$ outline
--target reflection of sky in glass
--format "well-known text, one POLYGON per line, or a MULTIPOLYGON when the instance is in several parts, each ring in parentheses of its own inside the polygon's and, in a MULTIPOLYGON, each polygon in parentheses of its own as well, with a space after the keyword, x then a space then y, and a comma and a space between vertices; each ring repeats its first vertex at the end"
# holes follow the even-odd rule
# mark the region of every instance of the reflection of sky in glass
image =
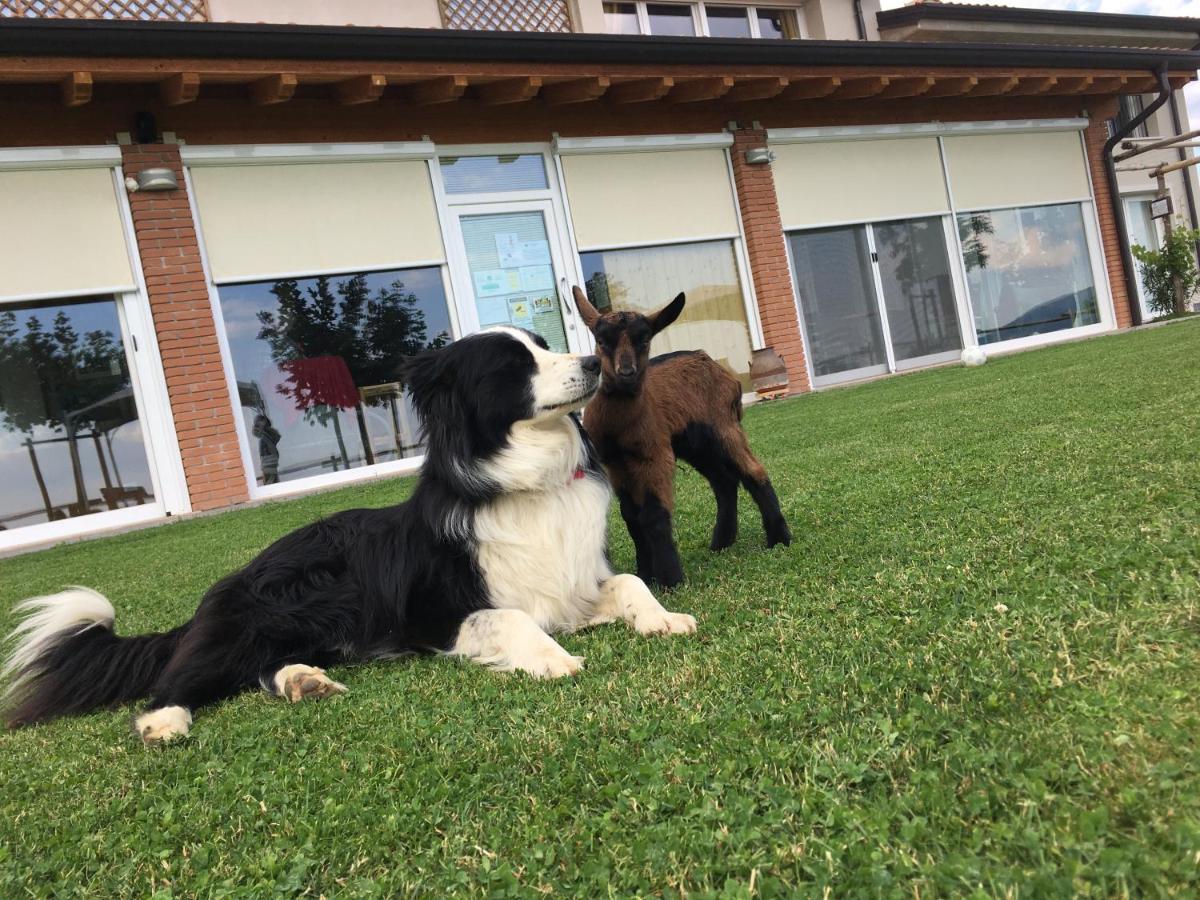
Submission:
POLYGON ((72 370, 79 383, 68 387, 82 399, 69 403, 61 385, 44 383, 30 366, 6 351, 0 357, 0 480, 5 485, 0 497, 0 527, 11 529, 65 517, 107 510, 100 489, 108 487, 116 507, 136 504, 135 496, 149 501, 153 492, 143 438, 132 396, 115 301, 107 299, 0 306, 0 316, 17 327, 16 341, 22 341, 35 317, 46 334, 53 334, 54 321, 60 312, 66 315, 82 346, 89 332, 100 331, 112 337, 113 355, 99 368, 72 370), (100 427, 91 417, 81 417, 75 444, 86 502, 80 507, 69 444, 65 425, 54 413, 61 403, 68 412, 92 406, 100 427), (35 473, 40 474, 52 509, 48 512, 35 473), (26 409, 26 416, 15 422, 13 416, 18 408, 26 409), (33 441, 32 456, 27 442, 33 441))
MULTIPOLYGON (((293 396, 279 392, 289 386, 289 375, 273 360, 270 343, 258 337, 263 326, 257 315, 264 311, 278 314, 278 300, 271 291, 277 281, 219 286, 220 302, 257 478, 260 484, 289 480, 365 465, 369 462, 361 434, 364 426, 375 463, 416 454, 417 421, 406 397, 385 398, 376 403, 337 410, 327 406, 299 409, 293 396)), ((416 295, 415 309, 424 320, 426 341, 450 340, 450 324, 440 267, 371 273, 365 275, 369 298, 376 299, 381 290, 390 290, 398 280, 403 286, 403 293, 416 295)), ((346 365, 319 365, 323 377, 335 380, 350 373, 356 361, 348 360, 346 365)), ((352 275, 330 277, 330 289, 339 301, 338 285, 347 283, 352 275)), ((304 294, 318 282, 314 279, 301 279, 297 285, 304 294)), ((395 366, 388 367, 389 374, 397 371, 404 351, 398 342, 395 366)), ((369 385, 355 383, 343 387, 354 392, 369 385)), ((399 376, 388 374, 389 382, 399 376)))
POLYGON ((446 192, 450 194, 511 191, 530 189, 544 189, 548 186, 543 158, 539 153, 502 156, 443 157, 439 160, 446 192))

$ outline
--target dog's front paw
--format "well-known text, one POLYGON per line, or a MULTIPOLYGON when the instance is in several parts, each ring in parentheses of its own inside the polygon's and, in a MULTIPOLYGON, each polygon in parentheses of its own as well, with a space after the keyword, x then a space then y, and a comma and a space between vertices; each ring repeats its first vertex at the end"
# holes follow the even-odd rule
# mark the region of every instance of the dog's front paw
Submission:
POLYGON ((697 630, 697 621, 692 615, 681 613, 675 613, 662 609, 652 612, 645 612, 638 615, 633 622, 634 628, 639 634, 649 635, 691 634, 697 630))
POLYGON ((346 686, 329 678, 324 669, 298 664, 293 664, 280 669, 275 676, 276 691, 293 703, 308 699, 321 699, 347 691, 346 686))
POLYGON ((556 646, 553 650, 547 649, 518 667, 537 679, 551 679, 571 676, 577 674, 583 666, 584 657, 571 655, 561 648, 556 646))
POLYGON ((152 710, 135 718, 135 729, 146 747, 162 744, 187 736, 192 722, 192 716, 188 710, 180 706, 167 706, 152 710))

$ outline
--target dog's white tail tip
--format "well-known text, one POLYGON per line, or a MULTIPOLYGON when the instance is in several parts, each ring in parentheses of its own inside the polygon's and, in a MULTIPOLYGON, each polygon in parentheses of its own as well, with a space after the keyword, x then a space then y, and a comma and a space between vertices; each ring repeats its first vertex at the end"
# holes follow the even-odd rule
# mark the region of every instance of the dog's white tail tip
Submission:
POLYGON ((115 619, 115 611, 110 601, 100 593, 86 587, 71 586, 62 592, 30 598, 17 605, 14 610, 24 618, 8 636, 8 640, 16 642, 9 657, 0 670, 0 679, 21 672, 37 659, 48 646, 63 632, 78 632, 97 625, 111 629, 115 619))

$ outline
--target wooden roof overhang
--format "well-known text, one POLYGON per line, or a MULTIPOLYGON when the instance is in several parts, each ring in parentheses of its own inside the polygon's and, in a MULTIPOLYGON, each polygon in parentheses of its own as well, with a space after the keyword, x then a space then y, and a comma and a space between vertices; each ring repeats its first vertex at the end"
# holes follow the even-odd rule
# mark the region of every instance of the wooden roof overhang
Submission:
POLYGON ((149 86, 167 106, 188 104, 203 96, 244 98, 257 105, 282 104, 296 97, 325 97, 345 105, 367 104, 387 98, 418 106, 468 101, 488 106, 537 102, 550 106, 602 102, 609 104, 795 101, 1123 94, 1157 91, 1154 70, 1165 66, 1175 88, 1195 78, 1200 52, 1101 48, 808 41, 796 42, 457 32, 410 29, 319 28, 295 26, 0 20, 0 86, 49 85, 67 107, 89 103, 96 85, 149 86))

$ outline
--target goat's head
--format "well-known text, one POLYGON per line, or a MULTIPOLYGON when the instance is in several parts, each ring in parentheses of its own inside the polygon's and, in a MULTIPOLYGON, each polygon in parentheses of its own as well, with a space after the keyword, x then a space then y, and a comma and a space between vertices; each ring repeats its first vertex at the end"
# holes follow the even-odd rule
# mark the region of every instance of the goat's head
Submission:
POLYGON ((601 392, 634 395, 640 390, 648 365, 651 339, 668 326, 681 314, 685 304, 685 295, 681 292, 668 304, 656 312, 648 315, 634 312, 599 312, 591 303, 582 289, 575 285, 573 294, 579 314, 594 336, 602 368, 601 392))

